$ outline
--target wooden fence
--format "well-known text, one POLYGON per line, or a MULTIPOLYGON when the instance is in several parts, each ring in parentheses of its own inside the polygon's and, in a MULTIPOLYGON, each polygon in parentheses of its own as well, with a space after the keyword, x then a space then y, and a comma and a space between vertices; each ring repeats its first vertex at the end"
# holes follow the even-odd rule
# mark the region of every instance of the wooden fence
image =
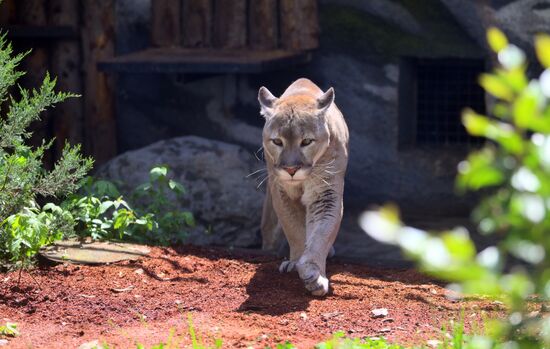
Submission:
MULTIPOLYGON (((35 127, 35 142, 39 143, 44 138, 56 137, 55 147, 46 159, 50 166, 59 156, 65 141, 73 143, 82 143, 85 153, 94 157, 97 165, 103 163, 117 154, 115 108, 115 76, 97 68, 104 62, 116 62, 118 67, 125 67, 126 61, 115 56, 115 39, 116 31, 115 0, 4 0, 0 8, 0 27, 8 31, 8 36, 18 50, 34 49, 21 68, 28 72, 22 82, 25 87, 37 87, 47 71, 58 78, 58 89, 82 94, 81 98, 70 100, 47 112, 40 127, 35 127)), ((163 50, 161 60, 170 60, 170 55, 177 55, 187 63, 185 72, 194 72, 196 66, 186 61, 186 56, 197 60, 197 49, 207 49, 216 53, 214 62, 223 64, 226 56, 234 60, 241 50, 245 61, 252 51, 261 53, 255 63, 265 68, 268 60, 280 59, 277 69, 288 62, 289 52, 304 52, 318 47, 318 37, 317 0, 151 0, 151 48, 185 48, 186 51, 163 50), (286 60, 280 60, 283 55, 286 60)), ((154 66, 149 55, 142 55, 150 66, 154 66)), ((215 73, 234 72, 214 69, 215 73)))

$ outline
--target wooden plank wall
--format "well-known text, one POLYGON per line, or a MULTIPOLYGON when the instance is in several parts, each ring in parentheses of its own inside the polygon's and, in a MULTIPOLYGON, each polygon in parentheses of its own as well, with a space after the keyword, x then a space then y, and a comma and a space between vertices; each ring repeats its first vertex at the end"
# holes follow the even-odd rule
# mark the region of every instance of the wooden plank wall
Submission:
MULTIPOLYGON (((82 94, 82 98, 69 100, 44 115, 44 121, 35 130, 35 143, 40 143, 42 139, 56 137, 57 141, 51 153, 46 156, 50 166, 60 155, 65 142, 82 143, 85 153, 94 157, 98 166, 117 154, 114 85, 114 78, 97 70, 97 62, 115 55, 115 0, 4 0, 0 6, 0 26, 24 26, 38 28, 48 26, 72 28, 78 38, 60 38, 22 41, 21 46, 16 42, 16 47, 35 46, 21 68, 29 72, 22 82, 27 87, 38 87, 47 71, 58 78, 58 89, 82 94)), ((317 48, 319 31, 317 9, 317 0, 152 0, 151 15, 151 45, 155 47, 181 46, 191 48, 272 50, 274 49, 307 50, 317 48)))
POLYGON ((97 64, 100 60, 113 57, 115 48, 115 0, 82 0, 84 17, 81 34, 84 78, 84 97, 85 133, 85 147, 88 153, 94 157, 96 164, 101 164, 117 155, 115 110, 114 77, 98 70, 97 64))
MULTIPOLYGON (((80 73, 82 61, 79 41, 66 39, 52 43, 51 62, 51 75, 58 77, 58 87, 60 91, 68 91, 82 95, 83 91, 82 81, 80 73)), ((52 125, 53 134, 56 138, 54 158, 58 159, 66 142, 73 144, 83 143, 84 139, 83 113, 82 98, 72 98, 60 104, 52 112, 52 125)), ((79 28, 80 24, 79 2, 74 0, 50 0, 49 5, 49 17, 51 25, 67 26, 71 28, 76 32, 79 28)))
POLYGON ((152 0, 152 25, 151 34, 153 46, 173 46, 177 40, 181 40, 181 45, 188 48, 209 47, 221 49, 237 49, 248 48, 256 50, 268 50, 280 48, 299 51, 315 49, 319 44, 319 32, 317 0, 152 0), (181 18, 181 26, 172 25, 174 18, 181 18), (176 12, 180 7, 182 12, 176 12), (182 34, 177 33, 178 28, 182 34))
MULTIPOLYGON (((39 87, 50 68, 49 63, 49 48, 46 46, 38 46, 33 48, 29 55, 22 62, 21 69, 27 72, 20 80, 21 84, 26 87, 33 88, 39 87)), ((26 26, 39 27, 47 25, 47 7, 44 1, 40 0, 26 0, 16 2, 16 19, 18 24, 26 26)), ((41 121, 34 122, 31 126, 31 130, 33 134, 30 141, 33 146, 40 146, 45 139, 51 139, 51 134, 49 126, 51 119, 49 111, 46 111, 41 114, 41 121)), ((44 153, 44 162, 47 167, 52 167, 54 161, 52 152, 51 150, 44 153)))
MULTIPOLYGON (((57 79, 57 90, 68 91, 82 95, 82 97, 69 99, 43 114, 43 121, 33 126, 34 135, 32 143, 39 144, 45 139, 57 138, 53 148, 45 155, 46 165, 50 168, 59 157, 66 142, 73 144, 82 143, 85 154, 93 156, 96 161, 96 167, 116 155, 116 136, 113 85, 113 78, 99 72, 96 68, 97 60, 114 56, 115 22, 115 0, 4 0, 0 6, 0 27, 8 27, 14 30, 21 27, 39 32, 41 28, 69 28, 76 37, 46 38, 41 39, 30 37, 12 40, 15 47, 20 51, 32 48, 32 52, 24 61, 20 68, 27 73, 21 82, 24 87, 33 88, 39 87, 47 71, 57 79)), ((180 22, 178 17, 176 24, 180 22)))

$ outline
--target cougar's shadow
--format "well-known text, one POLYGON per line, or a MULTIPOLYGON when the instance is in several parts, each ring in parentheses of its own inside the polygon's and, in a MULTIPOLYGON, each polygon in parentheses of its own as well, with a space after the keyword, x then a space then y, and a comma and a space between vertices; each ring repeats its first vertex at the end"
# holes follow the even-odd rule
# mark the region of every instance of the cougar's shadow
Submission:
POLYGON ((310 301, 314 298, 305 288, 297 273, 298 272, 282 273, 278 272, 278 268, 280 261, 261 264, 245 289, 249 297, 238 308, 238 312, 255 313, 276 316, 299 311, 303 311, 307 309, 310 301))

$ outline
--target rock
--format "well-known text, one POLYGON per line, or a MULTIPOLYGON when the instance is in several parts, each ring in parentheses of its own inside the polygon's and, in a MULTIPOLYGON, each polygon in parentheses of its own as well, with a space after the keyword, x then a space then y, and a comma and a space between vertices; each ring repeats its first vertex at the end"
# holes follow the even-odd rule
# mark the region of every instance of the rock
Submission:
POLYGON ((240 146, 193 136, 186 136, 158 142, 143 148, 125 153, 115 158, 103 166, 98 173, 99 177, 120 182, 122 193, 128 193, 134 188, 148 180, 149 170, 154 166, 163 164, 169 167, 169 177, 183 184, 187 193, 178 204, 179 209, 191 211, 195 216, 198 226, 190 231, 188 242, 201 245, 209 244, 227 246, 245 247, 258 246, 260 242, 259 228, 264 194, 256 188, 254 181, 245 177, 249 174, 263 167, 263 163, 259 162, 250 151, 246 150, 240 146))
POLYGON ((491 26, 496 26, 505 32, 513 43, 531 51, 534 36, 540 32, 548 32, 550 20, 550 6, 546 0, 501 1, 453 0, 442 0, 443 3, 453 15, 460 24, 481 47, 487 47, 485 40, 485 32, 491 26))
POLYGON ((149 249, 143 246, 134 244, 97 241, 88 241, 82 242, 76 239, 58 241, 51 245, 43 247, 39 252, 40 256, 54 262, 63 263, 67 262, 75 264, 105 264, 128 260, 136 260, 150 253, 149 249))
POLYGON ((401 5, 397 2, 385 0, 372 0, 366 1, 358 0, 333 0, 329 1, 325 0, 324 2, 334 4, 352 7, 356 8, 369 13, 391 23, 396 26, 410 33, 418 35, 422 33, 422 27, 408 10, 408 9, 401 5))
POLYGON ((388 309, 384 308, 377 308, 379 309, 374 309, 371 311, 372 315, 373 318, 377 318, 386 317, 388 314, 388 309))
POLYGON ((102 349, 103 347, 99 342, 98 340, 95 340, 81 344, 78 348, 79 349, 102 349))
POLYGON ((0 339, 0 346, 4 346, 8 345, 9 341, 8 343, 8 340, 4 339, 0 339))

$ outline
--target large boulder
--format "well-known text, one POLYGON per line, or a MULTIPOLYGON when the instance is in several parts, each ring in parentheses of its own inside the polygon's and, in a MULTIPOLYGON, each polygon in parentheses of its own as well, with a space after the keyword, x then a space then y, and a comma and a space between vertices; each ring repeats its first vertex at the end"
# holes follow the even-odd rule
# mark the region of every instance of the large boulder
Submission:
POLYGON ((169 177, 184 184, 187 192, 184 198, 178 203, 181 209, 193 211, 198 224, 190 233, 188 242, 196 244, 208 244, 241 247, 260 246, 259 228, 264 194, 256 188, 256 184, 253 180, 247 179, 247 175, 264 166, 259 162, 250 151, 246 150, 240 146, 193 136, 187 136, 161 141, 140 149, 127 152, 113 159, 102 167, 98 174, 100 177, 120 182, 123 192, 128 192, 148 180, 149 170, 156 165, 169 165, 169 177))

